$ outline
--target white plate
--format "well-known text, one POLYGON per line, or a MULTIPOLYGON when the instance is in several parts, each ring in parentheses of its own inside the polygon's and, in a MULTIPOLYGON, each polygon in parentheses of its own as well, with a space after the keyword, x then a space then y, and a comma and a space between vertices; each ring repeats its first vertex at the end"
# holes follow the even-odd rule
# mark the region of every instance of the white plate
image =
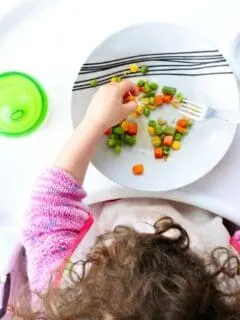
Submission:
MULTIPOLYGON (((227 62, 214 45, 204 38, 187 28, 171 24, 155 23, 148 23, 134 26, 123 30, 110 37, 94 50, 86 62, 79 74, 73 88, 72 105, 72 120, 75 127, 82 118, 93 94, 96 89, 89 88, 89 80, 99 77, 106 79, 111 78, 111 74, 118 74, 121 69, 127 68, 132 59, 124 60, 124 65, 117 67, 112 67, 110 61, 143 54, 149 56, 152 61, 142 62, 151 66, 149 78, 161 85, 168 85, 177 87, 187 97, 200 103, 210 104, 215 108, 226 108, 234 110, 238 109, 239 100, 236 81, 227 62), (155 54, 162 59, 156 62, 151 54, 155 54), (111 66, 110 70, 105 68, 111 66), (211 101, 206 97, 211 97, 211 101)), ((228 151, 236 131, 236 125, 215 120, 195 124, 190 134, 183 141, 182 149, 178 152, 173 152, 167 162, 154 159, 149 136, 147 132, 147 120, 143 117, 138 119, 140 126, 136 147, 130 148, 124 148, 123 152, 118 156, 106 147, 106 138, 104 137, 98 146, 92 162, 105 176, 118 183, 136 189, 150 191, 165 191, 182 187, 195 181, 211 171, 228 151), (134 176, 131 172, 131 167, 137 163, 142 163, 145 167, 145 173, 141 176, 134 176)), ((151 113, 151 118, 162 116, 173 120, 176 116, 175 110, 166 107, 165 110, 159 109, 151 113)), ((139 57, 139 65, 144 57, 139 57)), ((137 61, 136 56, 132 61, 137 61)))

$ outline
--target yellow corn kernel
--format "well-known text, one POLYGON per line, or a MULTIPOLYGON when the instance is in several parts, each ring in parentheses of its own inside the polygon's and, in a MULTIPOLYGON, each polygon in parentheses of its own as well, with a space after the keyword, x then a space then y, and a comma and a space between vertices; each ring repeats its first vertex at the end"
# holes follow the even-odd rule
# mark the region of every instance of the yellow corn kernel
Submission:
POLYGON ((155 132, 155 131, 154 127, 148 126, 148 131, 151 136, 154 136, 155 132))
POLYGON ((133 114, 132 112, 130 116, 133 117, 138 117, 139 115, 137 112, 133 112, 133 114))
POLYGON ((139 71, 139 68, 137 64, 132 64, 129 66, 129 70, 134 73, 139 71))
POLYGON ((181 143, 178 141, 174 141, 172 145, 172 149, 175 150, 179 150, 181 147, 181 143))
POLYGON ((128 131, 128 122, 129 121, 125 120, 123 122, 122 120, 121 126, 125 132, 128 131))
POLYGON ((138 106, 136 110, 136 113, 139 115, 143 114, 144 108, 145 107, 139 106, 138 106))
POLYGON ((149 103, 149 98, 143 98, 142 101, 144 105, 148 105, 149 103))
POLYGON ((161 144, 161 138, 158 136, 153 136, 151 140, 153 146, 155 147, 159 147, 161 144))
POLYGON ((151 110, 155 110, 157 106, 155 105, 150 105, 148 106, 151 110))

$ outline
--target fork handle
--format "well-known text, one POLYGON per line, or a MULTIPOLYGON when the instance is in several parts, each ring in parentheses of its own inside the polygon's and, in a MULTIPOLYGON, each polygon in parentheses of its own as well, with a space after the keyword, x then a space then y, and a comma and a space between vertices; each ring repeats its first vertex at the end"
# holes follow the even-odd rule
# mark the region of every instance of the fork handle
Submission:
POLYGON ((215 110, 214 117, 221 120, 226 121, 231 123, 240 124, 240 111, 238 110, 215 110))

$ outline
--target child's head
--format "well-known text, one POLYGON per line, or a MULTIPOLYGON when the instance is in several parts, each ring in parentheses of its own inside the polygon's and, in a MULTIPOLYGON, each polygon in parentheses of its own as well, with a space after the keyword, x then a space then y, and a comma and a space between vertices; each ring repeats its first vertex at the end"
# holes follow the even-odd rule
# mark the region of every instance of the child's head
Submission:
MULTIPOLYGON (((239 259, 226 254, 226 249, 216 249, 213 253, 208 264, 200 257, 189 250, 189 238, 186 232, 180 225, 176 224, 169 218, 163 218, 155 224, 155 234, 140 234, 126 227, 119 226, 112 233, 104 234, 98 238, 94 247, 89 254, 87 261, 83 263, 83 268, 86 272, 79 276, 77 282, 73 267, 72 274, 75 280, 71 288, 59 289, 51 289, 42 299, 45 317, 39 319, 85 319, 98 320, 102 319, 127 320, 150 320, 159 319, 163 320, 228 319, 240 319, 240 292, 239 276, 240 268, 239 259)), ((37 316, 24 314, 23 319, 37 319, 37 316)))

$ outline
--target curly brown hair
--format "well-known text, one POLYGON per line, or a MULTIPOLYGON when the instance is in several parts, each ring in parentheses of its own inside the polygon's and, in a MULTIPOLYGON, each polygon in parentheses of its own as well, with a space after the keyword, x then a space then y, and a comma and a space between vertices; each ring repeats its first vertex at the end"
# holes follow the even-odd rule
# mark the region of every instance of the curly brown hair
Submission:
POLYGON ((32 320, 36 319, 63 320, 87 319, 94 320, 108 319, 127 320, 189 320, 240 319, 240 262, 238 258, 230 254, 226 248, 219 248, 213 251, 207 263, 189 248, 190 241, 187 232, 169 217, 165 217, 155 223, 155 234, 139 233, 134 230, 124 226, 117 226, 113 232, 99 236, 89 254, 86 261, 81 261, 82 273, 77 273, 74 264, 70 274, 71 285, 61 289, 51 285, 46 293, 38 296, 41 302, 40 312, 32 312, 24 307, 24 303, 20 301, 16 311, 16 319, 32 320))

